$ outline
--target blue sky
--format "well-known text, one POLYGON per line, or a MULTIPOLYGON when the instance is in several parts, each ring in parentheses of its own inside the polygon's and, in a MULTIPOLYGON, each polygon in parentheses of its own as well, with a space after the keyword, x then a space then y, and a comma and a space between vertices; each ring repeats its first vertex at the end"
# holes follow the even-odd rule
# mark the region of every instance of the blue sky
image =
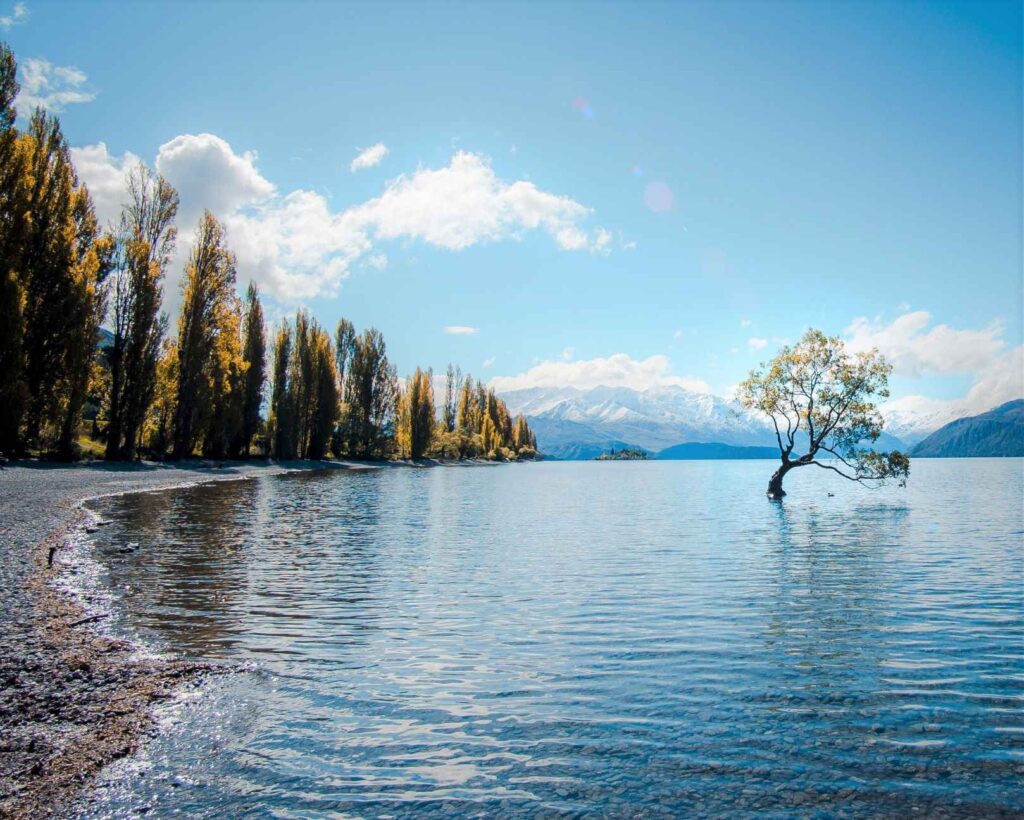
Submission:
MULTIPOLYGON (((895 361, 894 394, 917 412, 974 396, 972 407, 1022 392, 1021 151, 1022 7, 1017 3, 535 3, 501 4, 56 3, 0 0, 0 26, 28 74, 28 97, 56 107, 102 213, 116 211, 115 179, 135 156, 156 164, 182 189, 183 215, 193 219, 203 205, 222 211, 240 259, 239 279, 258 278, 284 310, 303 302, 329 327, 341 316, 382 329, 400 373, 420 364, 442 369, 449 360, 507 387, 559 381, 582 386, 608 378, 642 386, 681 379, 723 393, 783 340, 794 340, 807 325, 845 335, 855 345, 878 344, 895 361), (380 144, 387 149, 376 165, 352 171, 359 150, 380 144), (475 333, 446 334, 445 327, 476 328, 475 333)), ((167 281, 172 305, 178 272, 167 281)))

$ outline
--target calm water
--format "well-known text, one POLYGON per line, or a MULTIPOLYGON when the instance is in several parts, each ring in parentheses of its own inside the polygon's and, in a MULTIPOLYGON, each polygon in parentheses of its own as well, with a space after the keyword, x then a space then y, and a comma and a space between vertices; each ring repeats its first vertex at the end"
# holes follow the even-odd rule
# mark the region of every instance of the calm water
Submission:
POLYGON ((790 497, 780 506, 762 496, 771 465, 764 462, 558 463, 487 468, 392 469, 270 478, 108 500, 97 509, 116 523, 99 531, 96 552, 103 584, 117 595, 117 629, 132 631, 154 647, 240 666, 165 714, 165 728, 139 759, 112 771, 88 815, 180 812, 215 816, 668 816, 712 814, 927 816, 1024 813, 1024 553, 1024 466, 1020 460, 920 461, 914 463, 910 488, 871 492, 817 470, 787 477, 790 497))

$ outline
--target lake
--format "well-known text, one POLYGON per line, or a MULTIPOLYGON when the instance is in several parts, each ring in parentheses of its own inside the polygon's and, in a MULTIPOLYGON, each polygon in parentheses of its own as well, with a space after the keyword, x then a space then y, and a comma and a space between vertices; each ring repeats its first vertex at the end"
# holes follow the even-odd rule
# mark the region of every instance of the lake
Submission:
POLYGON ((771 462, 595 462, 306 473, 106 499, 93 507, 115 523, 94 535, 95 583, 114 597, 114 630, 130 633, 152 649, 237 665, 238 672, 209 679, 196 694, 161 711, 161 731, 138 757, 109 771, 87 812, 88 816, 181 813, 229 816, 676 816, 688 814, 893 816, 1021 813, 1024 766, 1024 461, 915 460, 907 489, 867 490, 820 469, 790 474, 784 503, 765 500, 771 462))

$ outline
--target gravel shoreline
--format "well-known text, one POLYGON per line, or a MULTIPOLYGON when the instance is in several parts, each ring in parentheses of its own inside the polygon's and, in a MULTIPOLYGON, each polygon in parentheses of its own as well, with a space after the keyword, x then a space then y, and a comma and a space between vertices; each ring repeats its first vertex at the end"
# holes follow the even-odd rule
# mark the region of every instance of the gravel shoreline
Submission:
POLYGON ((123 464, 91 463, 70 466, 27 462, 10 465, 0 472, 0 581, 5 592, 0 619, 0 818, 49 817, 70 814, 83 786, 104 766, 133 752, 151 727, 150 706, 172 695, 175 689, 217 669, 204 664, 178 659, 139 658, 133 645, 98 632, 102 618, 86 612, 81 601, 56 582, 66 568, 63 551, 90 518, 82 506, 88 500, 112 494, 166 489, 211 481, 241 479, 299 470, 368 467, 340 462, 238 462, 223 464, 123 464))

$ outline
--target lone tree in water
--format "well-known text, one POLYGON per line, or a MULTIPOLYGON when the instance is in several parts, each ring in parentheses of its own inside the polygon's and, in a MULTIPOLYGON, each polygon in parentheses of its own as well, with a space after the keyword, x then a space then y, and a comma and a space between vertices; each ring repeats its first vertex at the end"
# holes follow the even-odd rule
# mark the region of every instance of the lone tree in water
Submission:
POLYGON ((786 474, 795 468, 811 465, 835 472, 847 479, 869 486, 880 486, 892 478, 905 487, 910 467, 909 457, 897 451, 885 453, 875 452, 861 445, 877 440, 882 431, 883 421, 873 400, 888 398, 888 377, 893 367, 876 351, 849 354, 840 338, 826 336, 818 330, 809 330, 796 345, 783 347, 772 360, 750 375, 739 387, 738 398, 745 407, 761 411, 770 418, 774 426, 782 463, 770 480, 767 492, 769 498, 780 499, 784 496, 783 481, 786 474), (798 448, 807 450, 798 456, 793 452, 798 448))

